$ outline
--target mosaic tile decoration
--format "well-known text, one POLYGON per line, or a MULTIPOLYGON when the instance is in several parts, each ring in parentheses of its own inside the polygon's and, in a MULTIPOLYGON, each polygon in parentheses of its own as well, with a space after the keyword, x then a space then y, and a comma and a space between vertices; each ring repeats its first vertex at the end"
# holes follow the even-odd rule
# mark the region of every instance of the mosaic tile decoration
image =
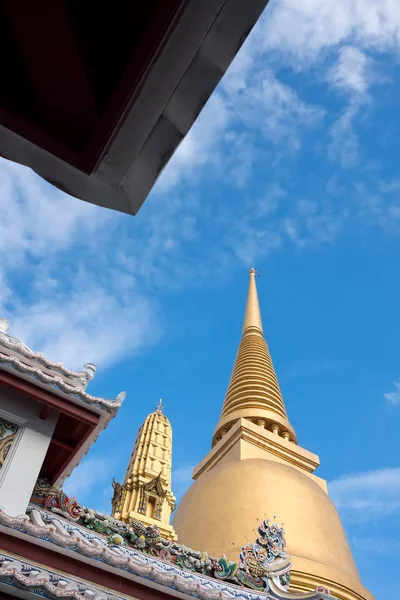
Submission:
POLYGON ((9 451, 15 439, 18 429, 18 425, 6 420, 0 418, 0 469, 2 468, 6 460, 9 451))

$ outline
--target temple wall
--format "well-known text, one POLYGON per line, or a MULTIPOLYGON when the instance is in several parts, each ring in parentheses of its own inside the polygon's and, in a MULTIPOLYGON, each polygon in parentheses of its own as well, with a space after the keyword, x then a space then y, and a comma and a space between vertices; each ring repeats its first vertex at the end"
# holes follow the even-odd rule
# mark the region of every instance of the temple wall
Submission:
POLYGON ((14 391, 2 388, 0 392, 0 418, 19 426, 2 466, 0 464, 0 508, 9 515, 14 516, 24 514, 42 465, 58 419, 58 413, 53 412, 45 421, 39 418, 42 406, 38 403, 23 397, 14 391))

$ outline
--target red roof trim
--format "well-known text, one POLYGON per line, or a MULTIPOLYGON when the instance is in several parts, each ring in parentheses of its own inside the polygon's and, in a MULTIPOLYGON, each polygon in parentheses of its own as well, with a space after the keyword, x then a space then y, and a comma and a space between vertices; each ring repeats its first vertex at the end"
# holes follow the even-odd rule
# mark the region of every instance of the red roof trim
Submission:
POLYGON ((50 408, 58 411, 61 413, 84 422, 94 428, 99 422, 99 415, 92 412, 52 393, 39 387, 34 384, 6 372, 0 370, 0 383, 15 390, 22 392, 28 395, 32 398, 50 408))

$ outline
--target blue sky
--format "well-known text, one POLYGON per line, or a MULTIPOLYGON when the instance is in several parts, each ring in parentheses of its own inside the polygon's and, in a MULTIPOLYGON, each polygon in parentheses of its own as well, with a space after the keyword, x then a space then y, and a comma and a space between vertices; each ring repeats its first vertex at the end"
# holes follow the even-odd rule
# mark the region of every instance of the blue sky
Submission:
POLYGON ((209 449, 213 429, 219 415, 241 333, 249 267, 255 266, 262 274, 257 281, 266 334, 290 418, 301 445, 319 454, 322 462, 317 474, 328 480, 330 492, 339 509, 364 583, 381 600, 400 594, 396 569, 400 548, 400 384, 399 338, 400 184, 397 162, 400 122, 397 99, 400 92, 400 3, 388 0, 271 0, 266 12, 136 218, 124 216, 66 197, 22 167, 1 160, 2 218, 0 222, 0 311, 11 322, 11 334, 73 369, 93 360, 99 369, 89 391, 108 398, 123 390, 129 392, 122 409, 73 475, 67 487, 89 505, 108 511, 112 477, 122 478, 140 424, 162 396, 174 433, 174 491, 179 497, 190 484, 190 471, 209 449))

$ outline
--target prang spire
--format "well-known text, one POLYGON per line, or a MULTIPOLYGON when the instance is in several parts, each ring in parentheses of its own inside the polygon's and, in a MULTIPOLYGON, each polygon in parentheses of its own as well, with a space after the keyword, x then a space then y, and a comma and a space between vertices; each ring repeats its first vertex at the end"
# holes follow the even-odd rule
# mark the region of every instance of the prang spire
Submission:
POLYGON ((127 523, 134 519, 139 521, 146 526, 154 525, 159 528, 163 536, 171 540, 176 540, 176 534, 170 522, 171 514, 175 505, 176 499, 171 489, 172 451, 172 428, 168 419, 162 410, 162 400, 161 399, 155 410, 148 416, 139 430, 128 465, 123 485, 113 481, 114 493, 112 501, 112 517, 127 523))
POLYGON ((214 433, 213 446, 217 443, 239 418, 244 418, 289 440, 296 442, 296 436, 293 428, 289 422, 279 385, 267 344, 264 338, 255 278, 256 273, 253 267, 250 271, 250 280, 242 336, 230 381, 223 405, 221 416, 214 433))

